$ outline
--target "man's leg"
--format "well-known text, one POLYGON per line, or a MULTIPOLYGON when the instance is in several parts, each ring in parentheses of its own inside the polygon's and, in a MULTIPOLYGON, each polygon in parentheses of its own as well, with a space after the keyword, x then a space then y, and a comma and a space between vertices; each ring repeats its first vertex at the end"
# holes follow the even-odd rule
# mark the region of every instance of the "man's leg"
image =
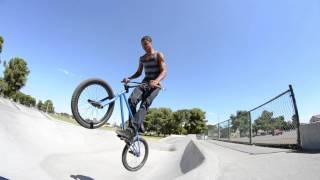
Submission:
POLYGON ((156 96, 157 96, 160 90, 159 88, 155 88, 155 89, 146 90, 146 91, 143 95, 141 104, 139 109, 137 113, 135 114, 134 119, 133 125, 135 126, 137 132, 138 132, 140 127, 143 122, 148 110, 156 96))
MULTIPOLYGON (((133 116, 134 117, 136 113, 136 108, 137 104, 141 101, 143 93, 143 89, 140 87, 136 87, 133 91, 128 99, 129 106, 133 116)), ((132 127, 132 123, 133 123, 129 114, 129 127, 132 127)))
MULTIPOLYGON (((143 89, 139 88, 141 87, 136 87, 133 91, 128 100, 128 103, 132 112, 133 116, 136 114, 136 107, 139 102, 140 101, 141 101, 143 93, 143 89)), ((115 132, 119 135, 117 136, 128 138, 126 139, 131 139, 135 134, 135 130, 132 124, 134 123, 130 121, 132 121, 130 115, 129 116, 129 126, 128 128, 124 130, 120 129, 115 132)))

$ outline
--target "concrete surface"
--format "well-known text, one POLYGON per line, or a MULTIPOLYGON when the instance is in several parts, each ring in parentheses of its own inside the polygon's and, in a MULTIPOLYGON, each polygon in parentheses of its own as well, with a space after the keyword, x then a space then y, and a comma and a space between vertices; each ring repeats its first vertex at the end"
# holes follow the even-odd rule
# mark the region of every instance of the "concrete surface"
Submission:
POLYGON ((121 152, 125 144, 117 138, 114 132, 99 130, 91 130, 63 122, 48 118, 42 113, 34 109, 30 109, 18 104, 13 103, 0 97, 0 179, 7 179, 30 180, 39 179, 43 180, 50 179, 104 180, 108 179, 131 180, 169 180, 174 179, 178 180, 241 179, 257 179, 261 180, 278 179, 286 179, 290 180, 301 179, 320 180, 320 153, 297 153, 290 150, 260 147, 229 143, 210 140, 196 140, 196 135, 182 136, 172 136, 156 141, 148 141, 150 148, 149 157, 144 167, 138 172, 127 172, 121 163, 121 152))
POLYGON ((320 123, 312 123, 310 124, 302 125, 300 126, 301 140, 301 144, 303 149, 310 150, 320 150, 320 123))
POLYGON ((275 179, 288 180, 311 179, 315 180, 320 178, 320 153, 301 153, 286 149, 270 148, 237 144, 210 140, 208 141, 198 142, 198 147, 206 151, 206 159, 211 158, 216 158, 217 163, 216 165, 217 171, 213 173, 210 179, 215 179, 224 180, 235 179, 239 180, 256 179, 262 180, 275 179))

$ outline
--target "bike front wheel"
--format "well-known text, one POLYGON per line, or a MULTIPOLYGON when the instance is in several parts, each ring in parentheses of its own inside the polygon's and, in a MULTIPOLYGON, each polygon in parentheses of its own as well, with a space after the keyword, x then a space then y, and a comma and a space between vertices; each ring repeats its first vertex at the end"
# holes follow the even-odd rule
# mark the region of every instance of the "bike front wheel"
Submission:
POLYGON ((125 168, 129 171, 137 171, 142 168, 147 160, 149 151, 148 145, 146 141, 142 138, 139 139, 139 141, 136 137, 135 140, 133 142, 129 143, 127 143, 123 150, 122 155, 122 162, 125 168))
POLYGON ((71 103, 71 107, 72 113, 76 121, 82 126, 86 128, 92 129, 101 127, 103 125, 108 121, 112 114, 114 107, 114 102, 105 105, 102 103, 115 97, 114 96, 112 89, 104 80, 98 79, 92 78, 94 79, 88 79, 82 82, 75 90, 72 97, 71 103))

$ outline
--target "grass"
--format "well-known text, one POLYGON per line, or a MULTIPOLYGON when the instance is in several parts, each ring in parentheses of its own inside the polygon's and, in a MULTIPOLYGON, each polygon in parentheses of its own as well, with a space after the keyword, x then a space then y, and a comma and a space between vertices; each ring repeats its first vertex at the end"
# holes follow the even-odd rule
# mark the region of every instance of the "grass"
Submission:
MULTIPOLYGON (((65 122, 74 124, 79 126, 79 125, 74 118, 70 118, 63 116, 59 114, 51 113, 53 114, 49 114, 51 117, 57 120, 60 120, 65 122)), ((165 137, 161 136, 150 136, 142 135, 143 138, 147 140, 156 141, 160 140, 161 139, 165 137)), ((100 128, 99 129, 110 131, 115 131, 116 129, 117 128, 113 128, 108 126, 103 126, 100 128)))
MULTIPOLYGON (((70 118, 63 116, 59 114, 52 113, 48 115, 52 116, 51 117, 57 120, 59 120, 69 123, 74 124, 79 126, 79 125, 74 118, 70 118)), ((100 127, 100 129, 110 131, 115 131, 115 128, 114 128, 107 126, 104 126, 100 127)))
POLYGON ((112 127, 106 126, 105 125, 103 126, 99 129, 110 131, 115 131, 117 129, 112 127))
POLYGON ((165 137, 161 136, 147 136, 143 135, 142 137, 147 140, 156 141, 160 140, 161 139, 165 137))
POLYGON ((76 121, 75 119, 66 117, 59 114, 52 113, 48 114, 53 118, 59 120, 70 123, 77 125, 79 125, 76 121))

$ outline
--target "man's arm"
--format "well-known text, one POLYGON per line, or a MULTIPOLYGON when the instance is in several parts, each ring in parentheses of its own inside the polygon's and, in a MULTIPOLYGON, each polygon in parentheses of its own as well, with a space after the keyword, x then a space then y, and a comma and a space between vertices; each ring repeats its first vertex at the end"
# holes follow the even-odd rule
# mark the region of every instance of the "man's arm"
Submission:
POLYGON ((155 82, 155 84, 159 84, 159 82, 165 78, 167 74, 167 67, 164 60, 164 56, 163 53, 159 52, 158 55, 158 59, 160 66, 160 73, 158 77, 154 80, 155 82))
POLYGON ((132 76, 125 78, 120 82, 122 82, 126 84, 132 79, 134 79, 138 77, 142 74, 143 68, 143 64, 140 62, 139 61, 139 66, 137 70, 132 76))
POLYGON ((140 61, 139 64, 139 66, 137 70, 132 76, 128 77, 129 80, 137 78, 142 74, 143 69, 143 65, 140 61))

